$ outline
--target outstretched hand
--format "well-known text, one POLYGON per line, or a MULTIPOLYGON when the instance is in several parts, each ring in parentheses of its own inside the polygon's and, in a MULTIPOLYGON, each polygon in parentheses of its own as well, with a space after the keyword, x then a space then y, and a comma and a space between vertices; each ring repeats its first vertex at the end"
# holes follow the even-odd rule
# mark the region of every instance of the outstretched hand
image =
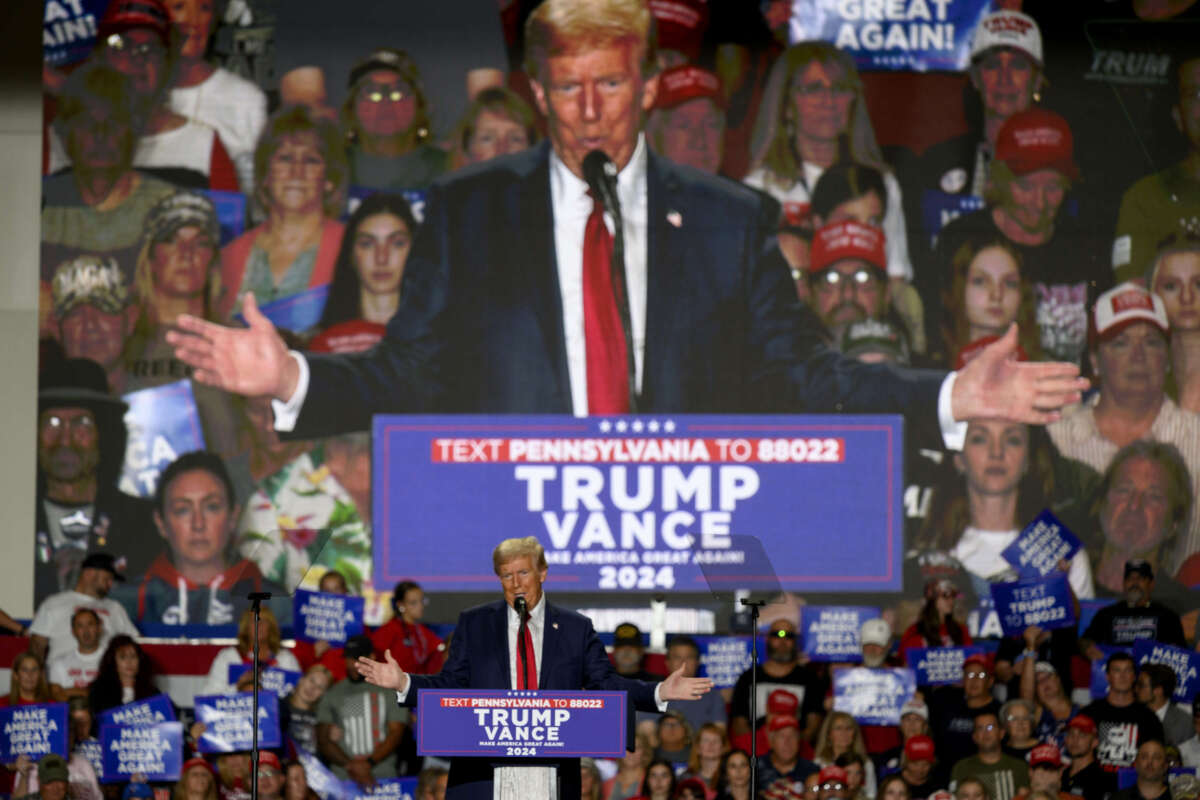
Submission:
POLYGON ((244 328, 227 327, 189 315, 181 315, 176 322, 176 329, 167 333, 167 341, 175 347, 175 356, 193 368, 193 377, 205 383, 230 392, 251 397, 266 396, 285 401, 294 393, 298 379, 298 368, 288 353, 288 348, 273 325, 259 310, 252 292, 243 297, 242 314, 250 327, 244 328))
POLYGON ((704 695, 713 688, 713 682, 710 678, 690 677, 684 677, 685 665, 671 673, 660 685, 659 695, 661 700, 666 701, 694 700, 704 695))
POLYGON ((356 663, 358 671, 368 683, 384 688, 405 691, 409 683, 408 676, 401 668, 388 649, 385 653, 385 662, 380 662, 364 656, 358 658, 356 663))
POLYGON ((1063 407, 1080 401, 1082 394, 1089 386, 1087 379, 1079 377, 1078 365, 1062 362, 1017 362, 1017 326, 1014 322, 1002 337, 985 348, 957 373, 951 399, 953 418, 959 422, 975 419, 1002 419, 1030 424, 1048 424, 1059 419, 1063 407))

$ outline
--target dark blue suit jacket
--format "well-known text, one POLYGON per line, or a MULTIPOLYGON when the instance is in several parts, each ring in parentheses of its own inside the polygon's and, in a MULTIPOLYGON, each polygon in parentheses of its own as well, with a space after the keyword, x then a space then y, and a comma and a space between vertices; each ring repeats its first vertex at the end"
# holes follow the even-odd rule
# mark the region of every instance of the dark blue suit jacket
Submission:
MULTIPOLYGON (((425 221, 417 234, 405 269, 400 306, 379 346, 367 353, 348 356, 308 355, 312 382, 293 435, 311 437, 369 428, 373 412, 571 413, 571 401, 554 246, 548 143, 456 173, 436 182, 428 192, 425 221)), ((648 234, 646 337, 641 410, 648 413, 803 412, 913 412, 913 420, 934 421, 941 373, 900 370, 848 360, 823 346, 820 322, 796 297, 790 275, 771 238, 778 214, 774 202, 743 186, 677 165, 650 153, 647 166, 648 234)))
MULTIPOLYGON (((654 699, 655 684, 621 677, 615 671, 589 619, 573 611, 547 604, 539 673, 539 690, 592 690, 627 691, 630 706, 639 710, 658 711, 654 699)), ((415 705, 418 691, 425 688, 444 689, 468 688, 481 689, 512 689, 507 628, 507 606, 502 600, 470 609, 461 614, 454 631, 448 658, 440 673, 433 675, 412 675, 405 705, 415 705)), ((551 763, 558 767, 562 798, 579 796, 579 763, 577 759, 546 761, 459 758, 452 761, 447 798, 492 798, 492 767, 499 763, 551 763)), ((626 736, 632 747, 632 730, 626 736)))

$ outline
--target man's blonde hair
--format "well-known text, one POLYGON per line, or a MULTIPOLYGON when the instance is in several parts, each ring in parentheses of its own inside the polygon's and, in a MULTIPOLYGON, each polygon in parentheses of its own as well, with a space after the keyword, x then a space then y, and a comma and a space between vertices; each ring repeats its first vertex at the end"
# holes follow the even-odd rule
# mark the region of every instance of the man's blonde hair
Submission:
POLYGON ((506 539, 499 543, 493 553, 493 566, 496 576, 500 575, 502 565, 521 557, 528 557, 539 571, 546 570, 548 567, 543 546, 534 536, 529 536, 521 538, 512 538, 506 539))
POLYGON ((629 42, 640 50, 639 59, 643 77, 656 71, 656 38, 653 18, 646 0, 545 0, 527 19, 525 31, 525 70, 533 78, 541 82, 548 57, 568 54, 576 54, 608 45, 629 42))

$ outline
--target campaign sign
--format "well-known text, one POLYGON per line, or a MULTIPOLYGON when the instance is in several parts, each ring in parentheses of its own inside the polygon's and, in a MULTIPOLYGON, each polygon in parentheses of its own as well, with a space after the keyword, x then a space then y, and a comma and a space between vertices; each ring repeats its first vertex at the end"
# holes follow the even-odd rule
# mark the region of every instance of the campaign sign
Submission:
MULTIPOLYGON (((260 666, 260 688, 273 692, 279 698, 285 697, 292 692, 303 673, 271 666, 264 668, 260 666)), ((229 664, 228 675, 228 684, 235 685, 241 676, 252 669, 252 664, 239 664, 229 664)))
POLYGON ((805 606, 801 611, 801 623, 803 634, 803 652, 815 661, 861 662, 860 630, 863 622, 880 616, 879 609, 867 607, 827 606, 805 606))
POLYGON ((98 33, 97 24, 110 0, 44 0, 43 21, 43 60, 47 66, 62 67, 83 60, 94 49, 98 33))
POLYGON ((643 416, 635 417, 503 416, 374 416, 375 583, 380 586, 408 578, 441 591, 491 591, 496 583, 489 558, 496 530, 519 531, 538 537, 549 561, 548 588, 571 591, 731 593, 759 577, 760 566, 740 541, 760 540, 783 588, 796 591, 900 591, 903 542, 902 419, 897 416, 643 416), (413 536, 414 525, 438 535, 413 536), (839 546, 827 546, 833 534, 839 546))
MULTIPOLYGON (((329 284, 324 284, 261 305, 259 309, 275 327, 297 333, 305 332, 315 327, 319 321, 329 293, 329 284)), ((233 317, 237 323, 246 324, 243 316, 239 313, 233 317)))
POLYGON ((183 739, 182 722, 164 722, 151 725, 101 725, 101 743, 103 755, 102 782, 126 782, 135 774, 144 774, 148 781, 174 781, 179 779, 183 758, 183 739))
POLYGON ((1035 518, 1001 554, 1018 572, 1023 577, 1044 577, 1056 571, 1061 560, 1070 560, 1081 547, 1081 542, 1051 511, 1045 510, 1035 518))
POLYGON ((293 599, 294 634, 297 640, 311 642, 322 640, 337 645, 344 644, 350 636, 360 635, 363 631, 364 597, 341 595, 297 589, 293 599))
POLYGON ((789 24, 789 42, 794 43, 821 38, 852 54, 859 70, 964 71, 969 64, 971 44, 975 27, 990 10, 992 0, 810 0, 792 0, 789 24))
POLYGON ((1177 682, 1173 697, 1175 702, 1190 704, 1200 689, 1200 682, 1196 679, 1200 671, 1200 653, 1160 643, 1147 639, 1134 641, 1133 648, 1133 658, 1139 666, 1148 663, 1162 664, 1171 667, 1176 674, 1177 682))
POLYGON ((28 755, 36 759, 45 754, 53 753, 68 757, 68 707, 66 703, 51 703, 12 706, 0 708, 0 763, 11 764, 21 755, 28 755))
POLYGON ((913 698, 916 690, 916 677, 913 670, 904 668, 890 668, 876 669, 860 667, 834 669, 834 709, 851 714, 860 724, 877 725, 898 725, 900 720, 900 710, 904 703, 913 698))
POLYGON ((1116 652, 1123 652, 1132 654, 1132 649, 1124 647, 1116 647, 1104 645, 1095 645, 1103 654, 1103 658, 1095 660, 1090 662, 1090 682, 1089 687, 1090 695, 1094 698, 1104 697, 1108 692, 1108 684, 1106 670, 1107 659, 1116 652))
POLYGON ((907 663, 915 671, 917 686, 935 686, 956 684, 963 680, 963 664, 967 656, 984 652, 984 648, 973 646, 961 647, 911 648, 905 651, 907 663))
POLYGON ((503 757, 576 757, 621 758, 625 754, 626 692, 479 690, 419 690, 417 712, 419 755, 503 757))
POLYGON ((242 234, 245 224, 246 197, 239 192, 216 190, 206 190, 199 193, 208 197, 213 203, 219 227, 220 244, 223 246, 242 234))
POLYGON ((346 800, 353 794, 359 791, 358 786, 352 781, 339 779, 318 757, 297 746, 296 751, 297 760, 304 766, 306 781, 309 787, 323 800, 346 800))
MULTIPOLYGON (((341 220, 346 221, 349 217, 367 197, 379 193, 379 189, 371 187, 352 186, 348 188, 345 212, 341 220)), ((407 202, 415 220, 419 224, 423 222, 427 191, 423 189, 405 189, 399 192, 407 202)))
MULTIPOLYGON (((203 695, 195 697, 195 710, 196 720, 205 724, 206 728, 198 743, 198 751, 205 753, 229 752, 252 749, 253 732, 251 726, 253 693, 245 692, 231 695, 203 695)), ((275 693, 263 690, 259 692, 258 727, 259 747, 267 749, 279 747, 281 742, 278 703, 275 693)))
POLYGON ((416 776, 408 778, 391 778, 377 779, 372 787, 363 788, 350 781, 352 792, 345 800, 414 800, 417 782, 416 776))
POLYGON ((731 688, 736 684, 737 680, 751 665, 751 641, 746 637, 716 636, 694 636, 700 649, 700 667, 697 675, 712 679, 716 689, 731 688))
POLYGON ((121 705, 100 713, 98 717, 98 725, 151 725, 166 722, 176 721, 177 717, 169 697, 165 694, 159 694, 145 699, 121 705))
MULTIPOLYGON (((971 194, 950 194, 937 190, 925 190, 921 198, 922 225, 930 247, 934 246, 942 229, 955 218, 982 209, 985 204, 982 198, 971 194)), ((963 171, 960 179, 965 182, 970 180, 970 175, 963 171)))
POLYGON ((1035 625, 1046 630, 1073 626, 1076 621, 1067 575, 1060 572, 1045 578, 1024 580, 1011 583, 991 583, 992 595, 1005 635, 1010 636, 1020 636, 1025 628, 1035 625))
POLYGON ((127 493, 144 498, 153 498, 159 476, 165 467, 181 454, 205 448, 205 442, 190 379, 178 381, 126 394, 122 399, 130 406, 125 415, 128 438, 120 482, 121 489, 127 493))
POLYGON ((76 742, 73 752, 82 755, 92 767, 96 775, 99 776, 103 774, 103 763, 102 748, 100 740, 93 737, 76 742))

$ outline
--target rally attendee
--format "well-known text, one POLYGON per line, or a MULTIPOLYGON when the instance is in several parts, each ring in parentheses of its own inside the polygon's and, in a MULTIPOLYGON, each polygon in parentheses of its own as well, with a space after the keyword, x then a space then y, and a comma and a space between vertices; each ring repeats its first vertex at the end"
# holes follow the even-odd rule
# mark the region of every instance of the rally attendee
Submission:
POLYGON ((1036 793, 1043 793, 1056 800, 1071 800, 1072 794, 1062 791, 1062 777, 1065 766, 1058 746, 1051 743, 1042 743, 1033 748, 1028 754, 1029 772, 1029 786, 1016 795, 1021 800, 1031 797, 1036 793))
POLYGON ((1157 255, 1147 277, 1147 286, 1162 299, 1171 331, 1170 350, 1171 366, 1167 391, 1183 410, 1194 412, 1200 411, 1200 232, 1170 236, 1167 241, 1159 243, 1157 255))
POLYGON ((439 672, 445 660, 446 647, 440 638, 421 622, 424 616, 427 599, 420 585, 412 581, 400 581, 395 586, 391 600, 393 618, 370 634, 377 658, 389 651, 404 671, 415 674, 434 674, 439 672))
POLYGON ((915 698, 906 702, 901 706, 899 715, 900 721, 896 729, 901 743, 874 756, 877 774, 886 775, 900 771, 905 745, 908 740, 916 736, 928 736, 930 731, 929 720, 929 709, 924 700, 915 698))
POLYGON ((1179 744, 1179 750, 1183 766, 1190 767, 1200 767, 1200 700, 1193 700, 1192 707, 1192 735, 1179 744))
POLYGON ((1178 747, 1184 741, 1193 735, 1193 725, 1188 713, 1174 705, 1174 697, 1177 681, 1177 677, 1174 669, 1164 664, 1149 663, 1142 666, 1135 683, 1135 694, 1137 701, 1154 713, 1162 723, 1165 736, 1164 745, 1178 747))
MULTIPOLYGON (((701 730, 705 723, 714 722, 724 726, 726 722, 725 704, 719 693, 711 692, 697 699, 674 701, 669 704, 670 709, 681 712, 694 729, 701 730)), ((671 637, 667 645, 666 662, 668 673, 672 673, 682 667, 686 677, 696 677, 700 667, 700 648, 696 640, 685 634, 678 634, 671 637)))
POLYGON ((97 676, 89 688, 89 703, 97 730, 100 713, 115 707, 137 700, 142 700, 160 693, 155 683, 155 672, 153 666, 140 646, 129 636, 121 634, 110 639, 101 661, 97 676))
POLYGON ((828 224, 816 231, 812 240, 809 268, 810 301, 818 317, 830 331, 833 341, 839 341, 846 325, 866 319, 884 319, 888 309, 889 288, 887 280, 883 233, 880 229, 851 220, 828 224))
POLYGON ((1032 702, 1021 698, 1016 698, 1005 703, 1001 708, 999 719, 1000 719, 1003 733, 1002 749, 1005 754, 1030 763, 1029 754, 1040 741, 1035 734, 1035 707, 1032 702))
POLYGON ((668 761, 674 761, 667 756, 656 756, 648 736, 637 735, 635 740, 633 749, 626 752, 623 758, 618 761, 615 774, 601 784, 601 792, 604 800, 628 800, 639 795, 646 778, 646 768, 650 761, 657 758, 668 761))
POLYGON ((1139 743, 1133 765, 1136 770, 1137 779, 1134 785, 1114 792, 1111 800, 1157 800, 1162 797, 1170 800, 1172 794, 1167 781, 1168 773, 1168 765, 1163 742, 1157 739, 1148 739, 1139 743))
POLYGON ((266 211, 266 221, 235 239, 222 249, 220 317, 231 315, 243 295, 251 292, 259 302, 266 303, 330 283, 344 227, 338 220, 347 184, 347 167, 341 140, 335 125, 327 119, 314 117, 305 106, 283 108, 270 117, 254 151, 255 187, 252 199, 266 211))
POLYGON ((744 180, 748 185, 766 191, 782 202, 809 204, 811 192, 823 171, 833 166, 842 154, 839 139, 848 137, 850 161, 878 169, 884 176, 887 192, 883 226, 887 241, 886 274, 892 278, 911 279, 914 273, 909 258, 900 185, 882 158, 868 114, 862 84, 851 56, 826 41, 806 41, 791 46, 777 59, 767 83, 755 128, 751 170, 744 180))
POLYGON ((1020 697, 1032 703, 1040 703, 1039 690, 1050 691, 1057 719, 1047 718, 1039 707, 1034 709, 1035 738, 1046 740, 1042 723, 1056 727, 1067 720, 1071 716, 1069 698, 1052 693, 1054 688, 1070 685, 1072 660, 1079 652, 1079 646, 1076 625, 1049 630, 1034 625, 1026 627, 1019 635, 1007 636, 1001 640, 995 659, 997 677, 1007 684, 1007 698, 1020 697), (1043 673, 1038 673, 1038 663, 1047 664, 1060 680, 1057 687, 1052 686, 1043 673))
POLYGON ((70 627, 76 645, 73 649, 57 653, 50 657, 47 663, 48 678, 57 695, 66 698, 87 695, 87 688, 97 675, 103 651, 104 628, 98 612, 85 606, 76 609, 71 616, 70 627))
POLYGON ((128 339, 134 331, 139 309, 132 303, 126 280, 114 257, 89 254, 78 256, 58 266, 50 283, 53 316, 57 323, 57 335, 67 358, 87 358, 104 368, 108 385, 115 395, 128 390, 124 357, 128 339))
POLYGON ((717 782, 717 800, 753 800, 750 795, 750 787, 751 767, 749 755, 744 751, 735 749, 729 751, 722 757, 717 782))
MULTIPOLYGON (((1084 463, 1101 473, 1107 469, 1119 449, 1141 438, 1170 443, 1179 450, 1191 476, 1194 496, 1200 488, 1200 417, 1182 410, 1165 394, 1169 324, 1162 300, 1138 285, 1124 283, 1101 295, 1096 301, 1089 336, 1090 360, 1101 388, 1096 396, 1047 428, 1061 454, 1084 463)), ((1157 568, 1172 574, 1190 554, 1200 549, 1200 504, 1195 504, 1185 527, 1180 526, 1172 553, 1160 541, 1131 540, 1121 536, 1105 542, 1107 552, 1100 559, 1095 570, 1099 584, 1113 592, 1120 591, 1119 575, 1125 561, 1131 558, 1153 559, 1157 568)))
POLYGON ((855 753, 864 759, 863 769, 864 773, 863 789, 867 797, 874 798, 876 790, 876 780, 873 762, 868 760, 868 755, 862 732, 858 724, 849 713, 834 711, 826 715, 817 735, 814 747, 814 762, 822 767, 834 765, 838 758, 848 753, 855 753))
MULTIPOLYGON (((975 742, 976 720, 981 714, 988 714, 995 722, 999 717, 1000 705, 991 694, 994 678, 989 659, 983 654, 973 653, 964 658, 962 686, 946 686, 935 689, 929 702, 933 717, 931 726, 941 761, 951 767, 976 752, 979 744, 975 742)), ((996 746, 999 751, 999 730, 996 734, 996 746)))
POLYGON ((373 651, 370 639, 363 635, 349 638, 344 649, 346 679, 335 684, 322 696, 317 709, 317 730, 318 750, 336 776, 343 780, 350 779, 364 787, 372 785, 375 779, 396 776, 398 772, 395 755, 410 719, 409 711, 396 703, 394 694, 381 687, 367 682, 359 669, 358 657, 369 657, 373 651), (332 735, 335 728, 341 731, 341 737, 332 735))
POLYGON ((820 768, 818 775, 818 783, 819 789, 818 800, 849 800, 852 796, 849 790, 849 782, 846 770, 839 766, 831 765, 820 768))
POLYGON ((1177 61, 1170 67, 1170 82, 1176 96, 1172 116, 1188 144, 1187 153, 1183 160, 1136 182, 1123 196, 1117 222, 1112 264, 1119 280, 1126 280, 1143 276, 1148 269, 1160 242, 1171 233, 1196 232, 1195 224, 1200 211, 1200 58, 1196 54, 1193 42, 1188 56, 1177 61))
POLYGON ((988 796, 994 800, 1012 800, 1019 789, 1029 786, 1029 769, 1025 761, 1006 754, 1002 751, 1000 722, 997 714, 988 712, 975 716, 972 738, 978 749, 977 754, 963 759, 954 764, 951 771, 951 785, 956 786, 967 777, 974 777, 983 781, 988 789, 988 796))
POLYGON ((270 750, 263 750, 259 752, 258 769, 258 790, 257 797, 267 800, 281 800, 285 784, 285 778, 278 755, 270 750))
MULTIPOLYGON (((165 467, 158 479, 154 501, 154 522, 166 546, 137 581, 132 602, 139 622, 173 625, 200 624, 231 624, 249 605, 248 592, 267 591, 273 595, 267 607, 290 623, 291 603, 287 593, 264 578, 252 561, 236 558, 233 548, 233 531, 240 510, 229 473, 221 457, 206 451, 194 451, 180 456, 165 467)), ((231 683, 223 678, 220 686, 213 691, 224 691, 231 683)))
POLYGON ((708 794, 706 787, 703 781, 697 778, 681 778, 677 783, 673 795, 673 800, 707 800, 708 794))
POLYGON ((899 651, 907 660, 907 649, 914 648, 945 647, 971 645, 972 637, 966 627, 954 617, 955 600, 962 594, 951 580, 943 578, 927 580, 923 590, 924 601, 917 620, 904 633, 899 644, 899 651))
POLYGON ((900 775, 904 783, 912 800, 924 800, 947 787, 948 777, 948 770, 939 768, 934 741, 927 735, 919 734, 908 738, 903 747, 903 752, 900 762, 900 775))
POLYGON ((913 800, 913 797, 905 780, 899 774, 894 774, 884 777, 880 782, 878 796, 879 800, 913 800))
MULTIPOLYGON (((795 624, 788 619, 778 619, 772 623, 766 635, 767 658, 756 667, 757 694, 755 708, 759 718, 757 727, 761 730, 764 726, 767 709, 763 700, 776 690, 783 689, 795 695, 798 701, 798 710, 795 716, 801 724, 801 739, 811 741, 821 724, 826 684, 807 664, 801 664, 795 624)), ((729 714, 729 729, 734 738, 750 731, 750 695, 751 673, 749 669, 738 678, 733 690, 729 714)))
POLYGON ((802 781, 812 774, 819 773, 820 768, 814 763, 799 756, 801 737, 799 725, 795 718, 781 715, 772 717, 768 727, 769 750, 766 755, 760 756, 757 768, 757 782, 760 787, 767 787, 780 778, 793 782, 802 781))
POLYGON ((1079 713, 1068 722, 1065 735, 1066 753, 1070 760, 1069 766, 1062 776, 1063 791, 1091 800, 1105 800, 1116 788, 1116 774, 1104 770, 1096 759, 1098 739, 1098 729, 1095 721, 1085 714, 1079 713))
MULTIPOLYGON (((431 766, 421 770, 419 774, 414 800, 445 800, 448 772, 444 767, 431 766)), ((595 787, 599 788, 600 783, 598 770, 596 770, 595 781, 595 787)), ((582 763, 591 759, 581 759, 582 763)), ((592 766, 595 771, 594 761, 592 766)), ((598 794, 596 800, 599 800, 598 794)))
POLYGON ((291 693, 281 701, 281 723, 285 705, 287 719, 286 732, 295 746, 311 754, 318 753, 317 730, 317 710, 318 702, 333 682, 331 671, 323 664, 317 663, 307 668, 291 693))
POLYGON ((1042 741, 1057 744, 1061 749, 1065 749, 1065 735, 1069 721, 1074 718, 1080 709, 1067 693, 1061 672, 1050 661, 1036 660, 1038 656, 1027 653, 1020 665, 1020 697, 1035 703, 1035 736, 1042 741))
POLYGON ((53 702, 53 696, 42 659, 33 651, 25 651, 17 655, 13 660, 10 668, 11 672, 10 689, 8 695, 0 695, 0 707, 53 702))
POLYGON ((705 782, 708 795, 713 796, 718 791, 720 780, 720 771, 724 756, 729 749, 729 742, 723 725, 715 722, 706 722, 696 729, 684 777, 697 777, 705 782))
MULTIPOLYGON (((207 674, 202 694, 227 694, 233 692, 237 681, 230 678, 230 667, 237 665, 250 665, 253 661, 255 622, 253 609, 248 609, 240 615, 237 633, 237 645, 222 648, 215 656, 207 674)), ((262 607, 260 611, 257 625, 258 633, 258 656, 260 668, 276 666, 284 670, 301 672, 300 664, 290 650, 283 648, 279 624, 275 615, 269 607, 262 607)))
POLYGON ((70 654, 75 648, 76 643, 73 625, 74 613, 81 608, 93 609, 101 622, 105 644, 109 637, 120 634, 137 636, 138 632, 121 604, 109 597, 114 581, 125 579, 111 555, 104 553, 94 553, 83 560, 74 589, 52 595, 42 602, 30 626, 31 649, 41 657, 53 658, 60 654, 70 654))
POLYGON ((1097 611, 1087 629, 1079 639, 1083 653, 1093 660, 1103 659, 1103 653, 1096 645, 1130 647, 1139 639, 1157 641, 1180 647, 1187 647, 1179 615, 1172 609, 1152 599, 1155 582, 1155 573, 1150 563, 1143 559, 1134 559, 1125 563, 1123 584, 1124 592, 1122 599, 1097 611))
MULTIPOLYGON (((86 696, 73 698, 69 701, 68 744, 69 755, 66 760, 69 781, 68 796, 74 800, 104 800, 96 770, 89 758, 80 748, 81 744, 94 749, 93 753, 100 755, 100 743, 92 734, 92 720, 86 696)), ((29 794, 38 794, 40 787, 40 777, 37 769, 33 769, 26 774, 29 794)), ((34 763, 27 755, 18 758, 17 773, 23 772, 23 758, 30 766, 34 763)), ((13 797, 19 796, 19 787, 14 787, 13 797)))
MULTIPOLYGON (((298 640, 292 651, 304 672, 317 663, 324 665, 332 677, 332 683, 345 677, 342 647, 335 646, 327 640, 319 639, 312 642, 298 640)), ((316 589, 321 593, 344 596, 351 594, 345 576, 336 570, 331 569, 323 573, 318 581, 316 589)))
MULTIPOLYGON (((121 492, 118 483, 125 456, 127 429, 123 418, 127 405, 109 393, 102 367, 85 359, 52 359, 39 375, 36 521, 34 590, 35 603, 40 603, 52 594, 72 589, 78 583, 82 564, 89 555, 101 552, 112 555, 114 568, 133 570, 149 562, 144 543, 152 528, 150 503, 121 492)), ((53 632, 67 640, 69 612, 53 632)))
POLYGON ((67 762, 61 755, 51 753, 43 756, 35 762, 27 756, 19 757, 17 766, 18 777, 12 791, 12 797, 31 798, 40 798, 40 800, 64 800, 69 796, 74 798, 78 795, 68 794, 73 788, 67 762), (36 776, 36 781, 30 779, 36 776))
POLYGON ((249 194, 254 186, 253 156, 255 145, 267 118, 267 99, 264 91, 251 81, 213 63, 208 59, 210 42, 217 26, 217 11, 220 6, 207 0, 173 0, 165 4, 180 41, 175 54, 174 79, 167 97, 168 106, 179 114, 215 129, 234 166, 241 191, 249 194))
POLYGON ((1133 658, 1125 652, 1117 652, 1107 659, 1105 672, 1108 680, 1108 690, 1105 696, 1094 701, 1083 709, 1083 713, 1096 724, 1098 739, 1097 759, 1102 768, 1114 774, 1119 768, 1133 766, 1141 744, 1149 740, 1163 741, 1163 725, 1153 712, 1136 702, 1134 692, 1136 670, 1133 658))
POLYGON ((626 622, 617 626, 614 632, 614 640, 611 655, 615 670, 621 676, 646 681, 662 680, 662 676, 651 673, 644 669, 643 663, 645 650, 640 629, 635 624, 626 622))
POLYGON ((886 363, 906 366, 910 364, 912 359, 908 331, 899 324, 885 320, 867 319, 847 325, 840 341, 839 349, 845 357, 868 363, 886 363))
POLYGON ((654 151, 679 164, 683 164, 716 175, 722 162, 725 127, 721 82, 717 75, 698 66, 683 64, 662 71, 659 76, 659 88, 654 107, 647 116, 646 127, 647 140, 654 151))
POLYGON ((182 764, 180 780, 176 784, 171 796, 171 800, 217 800, 216 776, 211 765, 202 757, 197 756, 189 759, 182 764))
POLYGON ((399 306, 401 280, 417 224, 407 201, 400 195, 377 193, 366 198, 356 209, 347 222, 324 309, 316 327, 322 332, 311 344, 312 349, 348 352, 354 347, 363 351, 382 338, 386 325, 399 306))
POLYGON ((526 149, 539 141, 541 137, 537 126, 538 120, 533 110, 520 95, 504 87, 490 87, 477 94, 456 127, 451 138, 453 148, 450 157, 451 168, 457 169, 467 165, 487 161, 493 158, 526 149))
POLYGON ((427 100, 417 64, 405 51, 381 47, 354 65, 349 74, 347 97, 340 114, 349 144, 348 153, 351 186, 398 191, 402 189, 423 189, 447 169, 447 153, 429 141, 432 133, 427 100))
POLYGON ((690 755, 693 743, 694 733, 690 725, 680 712, 670 710, 658 717, 656 727, 656 746, 653 753, 653 758, 660 758, 675 763, 686 764, 690 755))
POLYGON ((640 796, 649 800, 672 800, 676 783, 676 775, 672 764, 665 760, 657 759, 651 762, 646 769, 645 776, 641 789, 640 796))

